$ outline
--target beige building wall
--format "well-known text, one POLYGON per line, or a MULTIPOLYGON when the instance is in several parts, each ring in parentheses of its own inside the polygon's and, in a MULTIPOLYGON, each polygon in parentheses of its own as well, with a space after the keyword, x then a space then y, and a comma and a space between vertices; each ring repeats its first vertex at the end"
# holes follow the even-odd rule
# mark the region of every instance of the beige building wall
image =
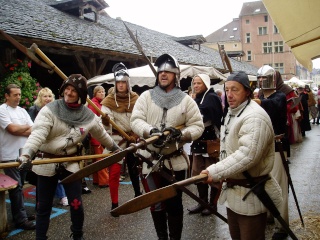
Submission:
POLYGON ((291 52, 288 46, 284 43, 283 39, 279 33, 274 32, 274 24, 272 20, 269 15, 265 14, 256 14, 258 15, 247 16, 243 16, 240 18, 241 30, 242 45, 245 55, 242 61, 246 61, 258 67, 260 67, 266 64, 270 65, 275 68, 281 72, 284 79, 289 79, 296 74, 296 61, 294 56, 291 52), (274 42, 280 42, 281 40, 283 43, 283 52, 276 53, 274 52, 275 46, 274 42), (264 43, 268 43, 269 47, 271 43, 272 50, 271 53, 264 53, 264 43), (266 34, 259 34, 259 28, 263 28, 266 29, 266 34), (250 34, 250 42, 247 42, 247 34, 250 34), (265 20, 267 16, 268 21, 265 20), (250 51, 251 53, 251 60, 250 57, 250 51))

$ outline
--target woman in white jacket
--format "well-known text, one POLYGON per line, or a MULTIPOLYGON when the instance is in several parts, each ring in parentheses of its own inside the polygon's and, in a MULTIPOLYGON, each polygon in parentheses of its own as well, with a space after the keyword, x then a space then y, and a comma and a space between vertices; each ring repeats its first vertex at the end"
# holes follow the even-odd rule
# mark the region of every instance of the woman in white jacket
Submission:
MULTIPOLYGON (((274 163, 274 133, 271 121, 267 113, 255 102, 250 99, 252 93, 247 75, 243 72, 233 72, 227 79, 225 86, 226 95, 229 106, 228 111, 221 129, 221 145, 220 162, 212 165, 201 173, 208 174, 208 183, 224 181, 219 201, 227 207, 228 222, 230 234, 232 239, 236 239, 247 240, 251 239, 260 240, 265 239, 265 233, 267 214, 266 208, 253 192, 249 193, 244 201, 243 198, 250 190, 249 182, 242 172, 247 171, 255 181, 257 183, 268 178, 274 163)), ((281 189, 277 182, 272 178, 265 182, 265 189, 275 204, 278 205, 282 200, 281 189)))

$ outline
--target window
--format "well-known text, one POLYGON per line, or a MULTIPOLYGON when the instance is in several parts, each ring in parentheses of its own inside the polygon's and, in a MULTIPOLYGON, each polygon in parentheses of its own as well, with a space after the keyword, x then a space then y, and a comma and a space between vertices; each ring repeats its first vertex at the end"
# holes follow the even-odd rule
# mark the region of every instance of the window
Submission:
POLYGON ((247 61, 252 61, 252 55, 251 51, 247 51, 247 61))
POLYGON ((266 35, 267 33, 267 27, 259 27, 258 30, 258 35, 266 35))
POLYGON ((263 45, 263 53, 272 53, 272 42, 264 42, 263 45))
POLYGON ((267 15, 265 16, 264 17, 264 22, 268 22, 268 15, 267 15))
POLYGON ((229 29, 226 28, 222 30, 224 31, 225 32, 229 29))
POLYGON ((274 25, 274 34, 279 34, 279 32, 278 28, 274 25))
POLYGON ((282 74, 284 73, 284 64, 282 63, 274 63, 274 69, 278 71, 282 74))
POLYGON ((251 41, 251 34, 250 33, 246 33, 246 43, 250 43, 251 41))
POLYGON ((236 26, 234 29, 233 27, 233 31, 236 31, 237 30, 236 26))
POLYGON ((282 53, 284 48, 283 43, 283 41, 275 41, 274 44, 274 52, 277 53, 282 53))
POLYGON ((239 46, 236 44, 234 44, 234 48, 237 48, 239 46))
POLYGON ((246 19, 246 24, 250 24, 250 20, 246 19))
POLYGON ((233 36, 232 34, 229 38, 231 39, 235 37, 233 36))

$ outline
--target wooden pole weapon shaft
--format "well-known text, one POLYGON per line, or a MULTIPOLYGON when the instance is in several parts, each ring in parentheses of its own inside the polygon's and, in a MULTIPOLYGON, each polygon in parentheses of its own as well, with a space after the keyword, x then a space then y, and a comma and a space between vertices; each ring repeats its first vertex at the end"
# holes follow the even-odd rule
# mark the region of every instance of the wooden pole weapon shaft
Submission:
MULTIPOLYGON (((67 80, 68 77, 47 57, 38 47, 35 43, 33 45, 32 43, 31 49, 43 59, 63 80, 63 81, 67 80)), ((110 119, 110 124, 127 140, 130 140, 130 137, 117 125, 116 125, 114 121, 110 119)), ((104 113, 87 97, 86 99, 87 103, 93 107, 102 117, 105 117, 107 115, 104 113)))
MULTIPOLYGON (((36 165, 53 163, 70 162, 76 161, 87 160, 98 158, 104 158, 109 156, 113 154, 109 153, 107 154, 103 154, 89 155, 70 157, 55 158, 45 159, 37 159, 32 161, 32 165, 36 165)), ((0 163, 0 169, 7 168, 17 167, 21 164, 18 162, 8 162, 6 163, 0 163)))

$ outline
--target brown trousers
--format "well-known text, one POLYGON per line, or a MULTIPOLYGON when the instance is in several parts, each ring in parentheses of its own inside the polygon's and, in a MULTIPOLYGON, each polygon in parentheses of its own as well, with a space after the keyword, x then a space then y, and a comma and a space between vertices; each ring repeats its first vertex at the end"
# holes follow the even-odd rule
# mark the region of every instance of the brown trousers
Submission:
POLYGON ((264 213, 252 216, 241 215, 234 212, 228 208, 227 209, 227 213, 229 229, 231 237, 234 240, 265 240, 265 233, 267 221, 267 213, 264 213))

